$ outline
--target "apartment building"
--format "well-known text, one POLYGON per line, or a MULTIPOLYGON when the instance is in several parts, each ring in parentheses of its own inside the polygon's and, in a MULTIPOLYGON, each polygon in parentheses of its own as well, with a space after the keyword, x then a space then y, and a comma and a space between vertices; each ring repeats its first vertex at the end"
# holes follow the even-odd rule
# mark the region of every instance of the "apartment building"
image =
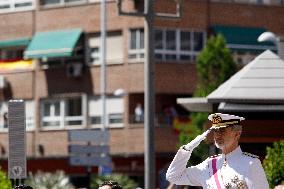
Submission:
MULTIPOLYGON (((24 99, 26 108, 28 171, 34 171, 38 170, 49 171, 61 169, 71 176, 75 178, 85 175, 86 170, 85 166, 73 166, 69 165, 68 138, 68 131, 86 129, 99 130, 102 126, 102 109, 100 71, 100 0, 0 0, 0 7, 0 148, 1 167, 7 168, 8 145, 7 126, 5 119, 7 111, 7 102, 11 99, 24 99)), ((173 128, 173 117, 181 117, 188 116, 189 112, 175 102, 178 97, 191 97, 195 87, 197 78, 195 64, 197 56, 204 46, 208 37, 215 33, 222 33, 226 38, 228 45, 238 63, 242 64, 247 63, 258 54, 268 48, 275 50, 275 46, 269 43, 260 44, 255 41, 262 32, 269 30, 279 35, 284 35, 283 20, 284 12, 283 1, 279 0, 262 1, 184 0, 181 19, 155 19, 155 89, 156 95, 155 136, 156 170, 157 174, 171 159, 177 148, 178 136, 173 128)), ((109 0, 107 4, 106 91, 106 125, 110 132, 110 154, 112 158, 112 172, 121 172, 129 175, 143 183, 144 167, 144 130, 143 117, 138 118, 135 114, 135 108, 140 104, 143 111, 144 97, 144 22, 142 17, 118 16, 117 1, 109 0), (117 90, 123 91, 123 95, 116 95, 117 90)), ((176 10, 174 1, 155 0, 155 11, 160 12, 171 12, 176 10)), ((123 1, 123 8, 139 11, 143 5, 142 1, 123 1)), ((97 167, 93 167, 92 172, 97 173, 97 167)))

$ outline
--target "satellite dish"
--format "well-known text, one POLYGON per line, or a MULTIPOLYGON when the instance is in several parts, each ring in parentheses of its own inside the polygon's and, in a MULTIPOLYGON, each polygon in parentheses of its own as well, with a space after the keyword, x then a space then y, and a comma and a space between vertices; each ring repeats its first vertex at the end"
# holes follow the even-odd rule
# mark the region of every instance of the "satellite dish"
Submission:
POLYGON ((265 32, 263 33, 258 37, 257 41, 260 42, 268 42, 268 41, 270 42, 277 43, 277 38, 275 34, 271 32, 265 32))

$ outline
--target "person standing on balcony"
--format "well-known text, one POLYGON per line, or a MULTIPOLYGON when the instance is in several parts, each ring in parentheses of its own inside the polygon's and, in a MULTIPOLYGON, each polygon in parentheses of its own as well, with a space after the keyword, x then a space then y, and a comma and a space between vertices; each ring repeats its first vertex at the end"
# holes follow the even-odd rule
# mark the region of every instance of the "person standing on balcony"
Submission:
POLYGON ((241 122, 245 119, 242 117, 226 114, 217 113, 209 115, 208 119, 212 122, 212 127, 197 137, 189 143, 181 147, 175 156, 168 169, 166 175, 167 180, 178 185, 184 185, 201 186, 206 189, 269 189, 268 181, 260 161, 257 156, 247 153, 242 151, 239 145, 239 140, 242 130, 241 122), (222 154, 211 156, 201 163, 195 166, 187 167, 187 163, 190 158, 192 152, 206 137, 212 130, 214 135, 215 146, 221 150, 222 154))
POLYGON ((136 123, 140 123, 144 121, 144 112, 141 104, 139 103, 138 102, 135 108, 135 121, 136 123))
POLYGON ((173 126, 174 119, 178 116, 178 114, 174 106, 168 106, 164 109, 164 113, 166 120, 167 127, 168 126, 173 126))

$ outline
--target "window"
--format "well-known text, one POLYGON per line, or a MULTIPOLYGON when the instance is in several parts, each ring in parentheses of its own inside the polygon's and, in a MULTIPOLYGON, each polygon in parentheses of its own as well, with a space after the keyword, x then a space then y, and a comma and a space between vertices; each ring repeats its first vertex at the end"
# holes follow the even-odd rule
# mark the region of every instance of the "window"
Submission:
POLYGON ((257 4, 272 5, 284 5, 284 0, 211 0, 214 2, 220 2, 233 3, 237 3, 252 4, 257 4))
POLYGON ((35 112, 35 108, 34 101, 28 100, 30 101, 25 101, 25 106, 26 122, 26 129, 29 130, 34 128, 35 126, 35 116, 34 118, 35 112))
POLYGON ((72 97, 74 98, 44 100, 41 102, 42 106, 42 124, 41 124, 43 128, 63 128, 66 126, 70 128, 76 127, 77 126, 81 127, 84 123, 84 114, 83 97, 72 97))
MULTIPOLYGON (((59 6, 74 5, 79 4, 94 3, 98 3, 102 1, 100 0, 41 0, 41 5, 45 7, 54 7, 59 6)), ((115 1, 113 0, 106 0, 107 2, 110 1, 115 1)))
POLYGON ((59 6, 69 5, 80 4, 85 3, 88 1, 86 0, 42 0, 41 3, 41 5, 46 7, 59 6))
MULTIPOLYGON (((106 126, 109 127, 122 127, 123 125, 123 117, 124 109, 123 102, 123 98, 115 97, 108 97, 106 100, 106 126)), ((101 97, 91 97, 88 103, 89 105, 89 112, 90 122, 93 127, 101 127, 102 121, 101 123, 102 111, 102 104, 101 97)))
POLYGON ((20 11, 33 10, 35 7, 35 0, 0 0, 0 13, 4 13, 11 12, 20 11))
POLYGON ((43 102, 43 111, 42 126, 45 127, 60 127, 62 124, 61 117, 63 117, 63 115, 61 115, 61 111, 60 110, 61 104, 60 100, 55 100, 51 101, 47 101, 43 102))
MULTIPOLYGON (((33 129, 34 127, 34 110, 35 112, 34 105, 34 101, 25 101, 25 105, 26 123, 26 129, 29 130, 33 129)), ((8 102, 0 102, 0 130, 7 130, 8 128, 8 102)))
MULTIPOLYGON (((123 38, 121 32, 109 32, 106 39, 106 62, 109 64, 116 64, 123 63, 123 48, 124 50, 123 43, 123 38)), ((96 35, 98 36, 89 39, 90 55, 90 64, 100 65, 100 47, 101 39, 99 35, 96 35)))
POLYGON ((123 114, 119 113, 115 113, 117 114, 109 114, 109 124, 116 124, 123 123, 123 114))
POLYGON ((131 60, 140 61, 144 59, 144 29, 131 29, 130 32, 130 38, 129 47, 128 58, 131 60))
POLYGON ((274 5, 284 5, 284 0, 270 0, 269 4, 274 5))
POLYGON ((8 103, 6 102, 1 102, 0 105, 0 129, 3 130, 7 129, 8 127, 8 122, 7 117, 8 117, 7 113, 8 115, 8 103))
POLYGON ((9 60, 22 59, 23 57, 23 53, 24 49, 22 48, 9 48, 5 49, 0 49, 0 59, 3 60, 9 60))
POLYGON ((194 62, 195 58, 202 49, 204 45, 205 39, 205 34, 204 32, 185 30, 155 30, 155 56, 157 60, 170 61, 181 61, 194 62))
POLYGON ((82 110, 82 100, 79 96, 79 98, 67 99, 65 101, 65 125, 70 125, 68 126, 77 125, 82 125, 83 121, 82 110))

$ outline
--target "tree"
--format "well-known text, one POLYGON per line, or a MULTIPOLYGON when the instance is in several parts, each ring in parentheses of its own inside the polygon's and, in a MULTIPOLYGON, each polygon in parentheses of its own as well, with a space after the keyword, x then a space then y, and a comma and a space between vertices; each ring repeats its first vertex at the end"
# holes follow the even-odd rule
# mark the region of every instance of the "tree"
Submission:
POLYGON ((280 184, 284 184, 284 163, 283 159, 284 155, 284 140, 283 140, 279 142, 274 142, 272 147, 267 147, 266 152, 267 150, 267 153, 263 163, 264 167, 270 187, 273 188, 278 185, 280 184))
POLYGON ((194 96, 200 97, 204 97, 211 93, 214 90, 221 84, 232 76, 236 72, 237 68, 236 64, 233 60, 230 50, 226 47, 226 43, 225 39, 222 35, 218 34, 217 36, 212 36, 207 42, 205 48, 201 52, 197 58, 197 71, 198 77, 197 88, 194 93, 194 96))
MULTIPOLYGON (((198 77, 196 91, 195 89, 193 97, 205 97, 218 87, 221 84, 232 76, 237 70, 237 66, 232 57, 230 50, 226 47, 226 43, 225 39, 222 35, 218 34, 217 36, 211 36, 207 41, 206 45, 197 58, 197 75, 198 77)), ((179 136, 180 144, 185 144, 189 142, 199 134, 202 132, 202 128, 204 124, 207 120, 208 114, 206 113, 191 113, 191 123, 187 127, 191 127, 194 132, 188 133, 189 128, 183 128, 181 131, 179 136)), ((206 152, 206 148, 202 143, 200 147, 195 151, 193 151, 192 158, 198 161, 204 158, 200 156, 206 152)))
POLYGON ((0 189, 11 189, 12 187, 11 183, 6 174, 6 173, 1 170, 1 167, 0 170, 0 189))
POLYGON ((112 174, 110 175, 100 176, 96 176, 92 177, 91 182, 91 189, 97 189, 99 185, 106 181, 112 180, 118 182, 119 185, 122 186, 123 189, 132 189, 137 187, 138 185, 135 181, 129 178, 128 176, 120 174, 112 174))

